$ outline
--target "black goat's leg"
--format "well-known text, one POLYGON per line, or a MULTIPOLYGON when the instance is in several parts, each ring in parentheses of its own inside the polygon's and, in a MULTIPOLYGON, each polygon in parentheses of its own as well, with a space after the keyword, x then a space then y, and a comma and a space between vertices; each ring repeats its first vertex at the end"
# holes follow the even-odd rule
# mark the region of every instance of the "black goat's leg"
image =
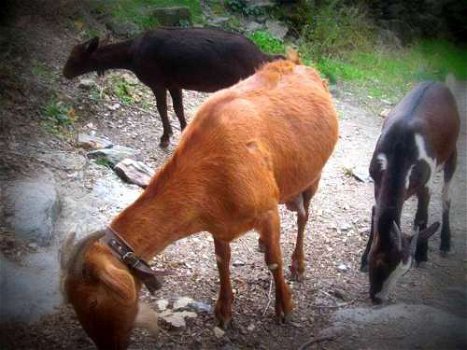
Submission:
POLYGON ((163 134, 160 140, 160 147, 165 148, 169 145, 170 139, 171 134, 172 136, 172 129, 168 118, 167 109, 167 92, 165 88, 156 87, 152 89, 154 94, 156 98, 156 103, 157 107, 163 126, 163 134))
POLYGON ((183 96, 182 89, 169 89, 170 94, 172 98, 174 111, 180 123, 181 130, 183 131, 186 126, 186 122, 184 114, 183 101, 183 96))
POLYGON ((443 255, 450 251, 451 245, 451 235, 449 217, 451 203, 450 192, 450 184, 454 174, 457 164, 457 151, 454 151, 450 158, 446 163, 444 167, 444 180, 442 196, 442 208, 443 212, 442 217, 442 222, 441 237, 440 250, 443 255))
POLYGON ((368 272, 368 256, 372 243, 373 237, 375 210, 375 206, 373 206, 372 209, 371 217, 370 232, 366 247, 363 254, 361 258, 361 262, 360 271, 363 272, 368 272))
MULTIPOLYGON (((416 214, 415 216, 414 227, 417 230, 423 230, 427 227, 428 219, 428 207, 430 200, 430 193, 428 187, 422 187, 417 193, 418 202, 416 214)), ((415 259, 417 264, 428 260, 427 254, 428 254, 428 240, 418 239, 415 254, 415 259)))

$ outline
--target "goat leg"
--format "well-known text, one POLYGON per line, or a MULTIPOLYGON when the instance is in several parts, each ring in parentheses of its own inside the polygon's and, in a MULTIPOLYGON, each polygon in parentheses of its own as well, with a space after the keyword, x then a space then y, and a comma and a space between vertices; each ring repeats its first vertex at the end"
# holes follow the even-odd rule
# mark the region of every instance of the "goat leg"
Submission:
POLYGON ((224 329, 228 327, 232 318, 232 308, 233 296, 230 278, 230 267, 231 249, 229 243, 226 243, 214 238, 216 260, 220 278, 220 290, 218 299, 215 308, 215 315, 220 327, 224 328, 224 329))

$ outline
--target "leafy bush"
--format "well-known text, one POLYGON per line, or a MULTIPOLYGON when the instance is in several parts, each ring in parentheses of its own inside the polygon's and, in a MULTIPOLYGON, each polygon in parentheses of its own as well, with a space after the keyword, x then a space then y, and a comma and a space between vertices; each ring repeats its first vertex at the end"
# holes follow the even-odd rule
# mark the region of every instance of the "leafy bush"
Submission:
POLYGON ((318 60, 323 57, 341 57, 346 52, 353 50, 366 50, 374 46, 375 30, 373 24, 368 20, 364 11, 358 7, 352 6, 343 6, 339 0, 332 0, 318 8, 314 9, 310 8, 306 22, 301 31, 301 51, 305 53, 314 60, 318 60))

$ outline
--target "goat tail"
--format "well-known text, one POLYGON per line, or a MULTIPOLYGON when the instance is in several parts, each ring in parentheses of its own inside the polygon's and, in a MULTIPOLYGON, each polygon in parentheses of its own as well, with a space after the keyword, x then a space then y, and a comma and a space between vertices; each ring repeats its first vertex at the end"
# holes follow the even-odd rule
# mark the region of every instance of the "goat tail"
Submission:
POLYGON ((288 48, 287 49, 287 59, 292 62, 296 64, 302 64, 301 60, 299 56, 299 54, 297 50, 290 47, 288 48))

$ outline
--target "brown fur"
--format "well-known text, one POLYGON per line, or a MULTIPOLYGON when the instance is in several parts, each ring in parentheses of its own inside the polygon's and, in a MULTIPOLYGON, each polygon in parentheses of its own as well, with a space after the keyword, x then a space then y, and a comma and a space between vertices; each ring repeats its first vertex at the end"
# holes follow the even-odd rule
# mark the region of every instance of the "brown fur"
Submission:
MULTIPOLYGON (((173 155, 152 180, 143 194, 112 221, 111 227, 129 243, 141 258, 149 260, 173 242, 197 232, 207 231, 213 234, 221 283, 221 287, 215 313, 221 325, 226 326, 232 317, 231 306, 233 299, 229 278, 230 242, 251 229, 257 229, 266 248, 265 259, 274 276, 276 287, 276 314, 279 319, 286 319, 294 308, 289 289, 284 279, 279 241, 280 227, 278 208, 279 203, 289 203, 291 208, 299 208, 299 236, 294 257, 299 275, 303 274, 303 232, 308 214, 308 204, 317 188, 322 169, 332 152, 338 137, 337 117, 327 88, 315 70, 287 61, 278 61, 266 65, 253 76, 228 89, 216 93, 202 105, 193 121, 184 132, 179 145, 173 155)), ((112 327, 100 330, 94 327, 92 335, 89 331, 94 320, 84 313, 79 319, 91 337, 113 337, 121 331, 126 337, 128 325, 135 317, 127 305, 136 308, 136 301, 129 297, 125 305, 116 285, 103 281, 99 269, 109 270, 109 264, 120 268, 120 263, 111 257, 107 249, 96 243, 87 252, 85 266, 94 279, 87 282, 77 280, 67 289, 78 316, 89 298, 101 298, 105 305, 99 326, 106 327, 108 320, 112 320, 112 327), (114 322, 113 314, 118 314, 121 327, 114 322)), ((128 283, 123 274, 111 276, 114 280, 128 283)), ((135 294, 140 285, 136 284, 135 294)))

